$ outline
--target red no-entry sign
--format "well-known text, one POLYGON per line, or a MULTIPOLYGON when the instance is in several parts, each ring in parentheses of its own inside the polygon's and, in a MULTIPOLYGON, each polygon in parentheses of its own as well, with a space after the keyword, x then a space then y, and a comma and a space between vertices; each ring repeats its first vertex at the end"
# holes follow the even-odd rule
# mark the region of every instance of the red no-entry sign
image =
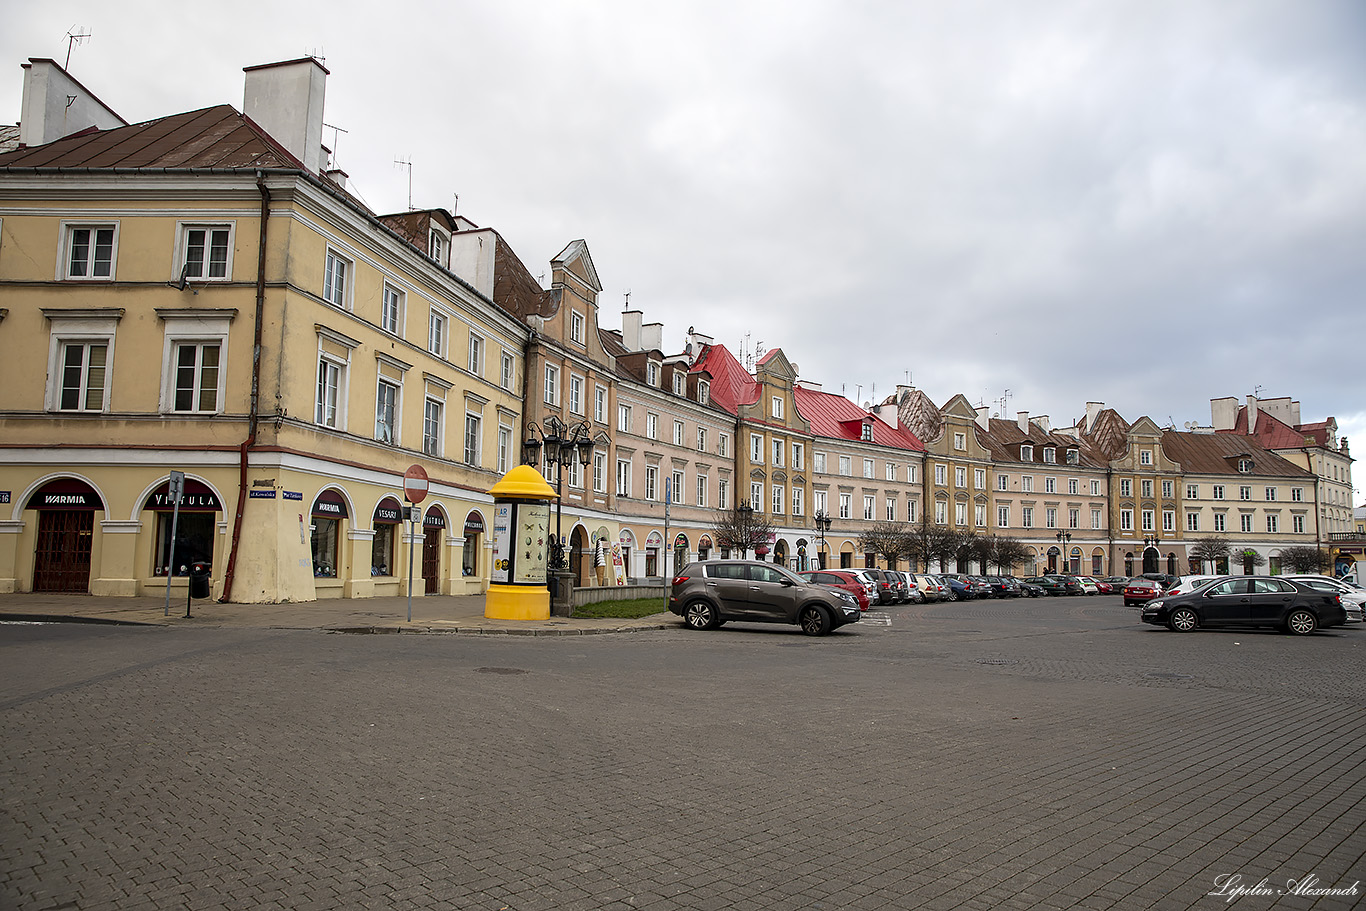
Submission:
POLYGON ((429 479, 424 469, 419 465, 414 464, 405 473, 403 486, 405 498, 413 504, 418 504, 424 499, 428 491, 429 479))

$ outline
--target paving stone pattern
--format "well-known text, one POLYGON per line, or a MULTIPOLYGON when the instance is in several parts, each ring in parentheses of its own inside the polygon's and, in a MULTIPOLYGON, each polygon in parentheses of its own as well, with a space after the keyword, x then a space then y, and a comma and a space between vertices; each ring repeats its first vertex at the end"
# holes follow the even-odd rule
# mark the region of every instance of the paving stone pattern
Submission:
POLYGON ((1360 906, 1366 882, 1355 897, 1210 896, 1220 875, 1278 887, 1314 874, 1325 888, 1366 881, 1366 707, 1366 629, 1299 638, 1257 632, 1176 634, 1142 627, 1128 609, 1053 600, 883 609, 888 621, 813 640, 785 628, 733 624, 709 633, 670 630, 572 638, 344 635, 319 631, 0 626, 0 793, 0 909, 485 909, 489 911, 799 909, 1336 909, 1360 906))

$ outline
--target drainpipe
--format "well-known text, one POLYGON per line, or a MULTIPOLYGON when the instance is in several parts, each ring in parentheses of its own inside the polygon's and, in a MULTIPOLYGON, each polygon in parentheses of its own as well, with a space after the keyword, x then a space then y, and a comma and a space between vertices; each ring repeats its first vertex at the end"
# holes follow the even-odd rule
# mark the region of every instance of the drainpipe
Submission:
POLYGON ((256 184, 261 200, 254 320, 253 360, 249 412, 249 431, 239 450, 239 488, 228 562, 225 572, 221 604, 230 602, 235 573, 235 567, 241 536, 245 504, 248 497, 248 452, 255 445, 257 436, 260 386, 260 371, 265 293, 265 268, 270 195, 262 171, 257 171, 256 184))

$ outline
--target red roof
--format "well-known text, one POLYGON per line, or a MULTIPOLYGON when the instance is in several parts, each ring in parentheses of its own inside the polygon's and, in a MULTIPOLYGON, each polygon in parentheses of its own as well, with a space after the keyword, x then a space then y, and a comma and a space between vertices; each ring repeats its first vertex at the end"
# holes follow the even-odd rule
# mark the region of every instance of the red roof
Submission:
MULTIPOLYGON (((1326 445, 1326 432, 1314 433, 1314 427, 1322 431, 1325 425, 1306 425, 1301 429, 1296 429, 1265 411, 1258 410, 1256 432, 1251 434, 1264 448, 1272 450, 1285 449, 1300 449, 1306 446, 1305 437, 1310 435, 1320 445, 1326 445)), ((1240 406, 1232 429, 1217 431, 1223 434, 1248 436, 1248 414, 1246 406, 1240 406)))
POLYGON ((760 386, 734 356, 723 345, 708 345, 690 369, 694 372, 706 370, 711 376, 709 399, 731 414, 737 414, 739 405, 751 405, 759 399, 760 386))
POLYGON ((795 402, 798 412, 810 422, 813 433, 817 436, 855 441, 862 441, 862 426, 866 421, 872 425, 872 442, 881 446, 918 451, 924 451, 923 443, 907 429, 894 427, 843 396, 808 389, 798 385, 794 389, 795 402))

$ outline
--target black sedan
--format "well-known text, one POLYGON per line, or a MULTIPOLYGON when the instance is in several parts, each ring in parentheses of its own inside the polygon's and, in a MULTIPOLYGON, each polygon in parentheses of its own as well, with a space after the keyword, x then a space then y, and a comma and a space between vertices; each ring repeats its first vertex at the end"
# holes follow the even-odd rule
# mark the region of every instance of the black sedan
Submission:
POLYGON ((1187 632, 1202 626, 1260 626, 1275 627, 1296 635, 1310 634, 1317 629, 1342 625, 1347 618, 1339 596, 1316 591, 1306 586, 1281 578, 1265 576, 1239 576, 1180 595, 1156 597, 1142 608, 1142 621, 1165 626, 1174 631, 1187 632))

